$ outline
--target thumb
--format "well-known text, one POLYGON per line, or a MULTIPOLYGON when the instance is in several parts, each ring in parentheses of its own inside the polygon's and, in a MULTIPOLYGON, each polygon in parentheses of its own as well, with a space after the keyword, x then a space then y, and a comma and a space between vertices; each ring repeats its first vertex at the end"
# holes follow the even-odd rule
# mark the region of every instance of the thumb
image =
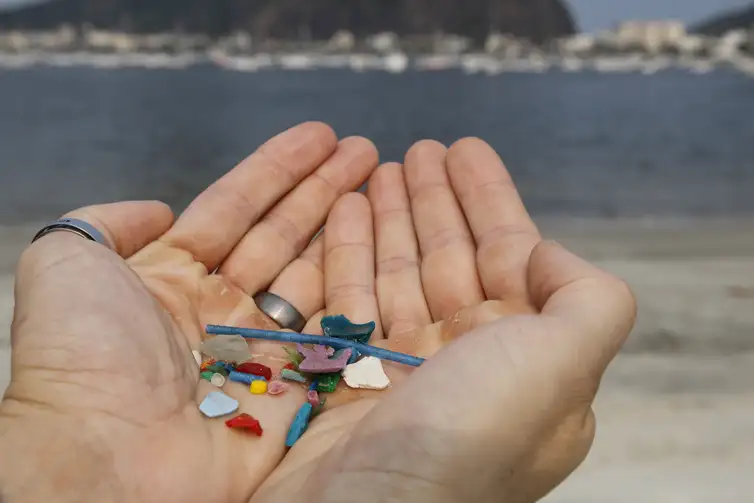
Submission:
MULTIPOLYGON (((76 321, 79 326, 98 314, 105 301, 111 304, 110 309, 118 309, 124 301, 122 289, 123 285, 112 279, 112 271, 128 269, 122 259, 100 245, 64 231, 58 231, 46 235, 28 247, 19 260, 16 274, 14 319, 11 334, 15 352, 22 346, 20 332, 39 334, 47 340, 64 331, 67 326, 76 321)), ((71 212, 66 217, 84 220, 102 233, 111 248, 122 257, 127 257, 157 238, 170 227, 173 217, 169 207, 159 202, 144 201, 115 203, 88 207, 71 212)))
POLYGON ((73 218, 83 220, 97 228, 105 237, 111 249, 124 258, 128 258, 136 252, 165 233, 171 226, 174 218, 169 206, 161 202, 155 201, 129 201, 85 207, 66 214, 63 218, 73 218))
POLYGON ((593 370, 600 376, 623 345, 635 323, 637 308, 635 299, 628 285, 622 280, 598 268, 573 254, 553 241, 543 241, 535 248, 530 256, 528 282, 533 301, 544 317, 554 319, 559 332, 564 334, 552 343, 569 345, 570 352, 578 352, 580 363, 589 362, 593 370))

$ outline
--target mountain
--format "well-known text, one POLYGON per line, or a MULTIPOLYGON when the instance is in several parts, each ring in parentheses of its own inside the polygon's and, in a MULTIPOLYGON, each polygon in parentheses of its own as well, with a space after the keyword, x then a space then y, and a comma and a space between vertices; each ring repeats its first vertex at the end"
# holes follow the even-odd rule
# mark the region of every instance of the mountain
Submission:
POLYGON ((703 22, 691 29, 695 32, 706 35, 715 36, 719 36, 729 31, 739 29, 751 29, 754 25, 754 5, 748 7, 725 13, 703 22))
POLYGON ((575 22, 563 0, 55 0, 0 13, 0 29, 53 29, 62 24, 82 25, 90 24, 102 29, 122 30, 137 33, 179 30, 204 33, 215 36, 238 30, 248 31, 255 37, 285 39, 310 38, 316 40, 329 39, 338 29, 347 29, 360 36, 390 31, 403 35, 443 33, 466 36, 482 42, 490 32, 506 33, 540 42, 576 32, 575 22))

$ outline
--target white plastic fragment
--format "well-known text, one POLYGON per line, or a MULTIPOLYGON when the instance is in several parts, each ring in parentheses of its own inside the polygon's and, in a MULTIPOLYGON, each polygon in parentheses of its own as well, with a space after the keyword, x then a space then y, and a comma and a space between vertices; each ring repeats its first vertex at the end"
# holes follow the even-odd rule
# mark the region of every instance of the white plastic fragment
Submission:
POLYGON ((211 384, 219 388, 222 388, 226 382, 226 379, 222 374, 218 373, 214 373, 211 378, 210 381, 211 384))
POLYGON ((342 375, 347 385, 352 388, 360 389, 383 390, 390 386, 390 381, 385 373, 380 359, 373 357, 365 357, 359 361, 346 367, 343 372, 342 375))
POLYGON ((199 407, 200 411, 206 416, 210 418, 215 418, 220 417, 234 413, 239 408, 239 402, 219 391, 213 391, 208 394, 199 407))
POLYGON ((193 349, 192 354, 198 366, 201 367, 202 361, 202 356, 200 352, 196 350, 194 350, 193 349))

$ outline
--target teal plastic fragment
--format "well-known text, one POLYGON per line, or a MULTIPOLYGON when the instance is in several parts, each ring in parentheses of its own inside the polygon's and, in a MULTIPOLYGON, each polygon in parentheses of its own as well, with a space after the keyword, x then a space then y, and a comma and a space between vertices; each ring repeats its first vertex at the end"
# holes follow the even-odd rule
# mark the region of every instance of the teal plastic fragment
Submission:
MULTIPOLYGON (((325 336, 354 341, 363 344, 368 344, 372 334, 376 328, 376 324, 374 321, 364 324, 354 324, 344 315, 324 317, 321 321, 321 327, 325 336)), ((358 351, 354 350, 351 356, 348 360, 349 364, 355 363, 361 355, 358 351)))
POLYGON ((295 382, 306 383, 307 381, 306 377, 305 377, 298 372, 288 369, 283 369, 281 373, 281 377, 286 380, 297 381, 295 382))
POLYGON ((308 403, 303 404, 297 413, 289 429, 286 441, 286 446, 291 447, 298 441, 307 429, 313 408, 312 404, 308 403))
POLYGON ((331 316, 323 317, 321 321, 321 326, 324 336, 355 341, 361 344, 368 344, 372 334, 376 328, 376 324, 374 321, 364 324, 354 324, 346 317, 341 314, 336 316, 331 316))

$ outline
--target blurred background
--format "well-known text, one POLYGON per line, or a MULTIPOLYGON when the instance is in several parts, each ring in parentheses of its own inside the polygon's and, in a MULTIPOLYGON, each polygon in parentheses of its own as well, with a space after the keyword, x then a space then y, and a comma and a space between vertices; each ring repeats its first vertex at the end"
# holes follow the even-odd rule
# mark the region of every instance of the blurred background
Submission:
MULTIPOLYGON (((18 255, 40 224, 74 207, 119 199, 158 198, 180 211, 192 197, 271 136, 305 119, 329 122, 340 136, 359 134, 374 140, 384 161, 401 159, 409 145, 429 137, 448 143, 472 134, 488 141, 502 154, 542 232, 628 280, 640 299, 640 321, 632 339, 609 372, 596 405, 599 422, 596 446, 584 466, 545 501, 554 503, 743 502, 754 494, 754 141, 754 3, 738 0, 73 0, 42 1, 0 0, 0 322, 11 324, 13 271, 18 255)), ((0 392, 9 380, 7 329, 0 334, 0 392)))

